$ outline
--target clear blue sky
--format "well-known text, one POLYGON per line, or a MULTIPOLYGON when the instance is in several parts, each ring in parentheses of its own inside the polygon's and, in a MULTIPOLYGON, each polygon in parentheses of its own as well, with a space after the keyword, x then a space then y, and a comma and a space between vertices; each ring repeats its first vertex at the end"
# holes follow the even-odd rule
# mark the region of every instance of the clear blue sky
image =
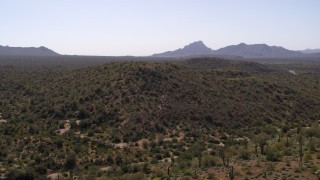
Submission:
POLYGON ((0 45, 19 46, 27 47, 34 46, 45 46, 63 54, 96 55, 147 55, 179 48, 194 41, 201 40, 211 48, 216 49, 226 46, 243 42, 249 44, 265 43, 269 45, 276 45, 295 50, 310 48, 320 48, 320 0, 0 0, 0 45))

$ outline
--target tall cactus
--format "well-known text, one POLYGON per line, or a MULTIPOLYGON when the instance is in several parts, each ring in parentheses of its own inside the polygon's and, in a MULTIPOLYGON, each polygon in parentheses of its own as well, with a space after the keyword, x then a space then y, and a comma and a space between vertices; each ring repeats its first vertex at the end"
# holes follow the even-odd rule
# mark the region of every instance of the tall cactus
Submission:
POLYGON ((231 166, 231 170, 229 172, 229 176, 230 180, 234 180, 235 177, 234 168, 235 167, 231 166))
POLYGON ((225 147, 221 148, 219 151, 219 155, 222 161, 223 161, 223 165, 225 166, 226 165, 225 160, 225 147))
POLYGON ((171 175, 171 169, 174 165, 174 157, 171 157, 171 164, 172 165, 168 166, 167 171, 169 178, 171 175))
POLYGON ((303 147, 302 149, 303 143, 302 136, 300 133, 299 137, 299 141, 298 139, 299 143, 299 154, 300 162, 300 166, 302 166, 303 151, 303 147))
POLYGON ((197 155, 197 156, 199 163, 199 168, 201 168, 202 158, 202 152, 200 151, 197 155))

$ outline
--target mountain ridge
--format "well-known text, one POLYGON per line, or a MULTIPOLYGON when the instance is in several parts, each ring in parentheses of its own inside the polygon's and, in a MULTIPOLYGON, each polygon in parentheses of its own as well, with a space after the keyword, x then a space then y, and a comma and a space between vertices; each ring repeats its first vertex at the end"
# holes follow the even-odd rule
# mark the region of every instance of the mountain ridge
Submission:
POLYGON ((37 47, 19 47, 1 46, 0 44, 0 55, 5 56, 54 56, 59 55, 59 54, 48 48, 43 46, 37 47))
POLYGON ((270 46, 266 44, 251 44, 239 43, 241 44, 227 46, 216 50, 214 50, 208 47, 201 41, 197 41, 178 49, 172 51, 168 51, 161 53, 153 54, 152 57, 177 57, 202 56, 219 57, 231 59, 237 59, 246 58, 250 59, 283 58, 289 59, 302 58, 314 59, 315 58, 320 58, 319 53, 304 53, 300 51, 296 51, 290 50, 280 46, 270 46))
POLYGON ((289 50, 279 46, 270 46, 266 44, 254 44, 250 45, 243 43, 241 43, 237 45, 226 46, 228 47, 221 48, 215 51, 215 53, 220 54, 225 54, 239 56, 247 58, 269 58, 288 57, 293 57, 300 56, 303 54, 302 53, 294 51, 289 50))
POLYGON ((299 52, 306 54, 313 54, 320 53, 320 49, 306 49, 304 50, 300 50, 299 52))

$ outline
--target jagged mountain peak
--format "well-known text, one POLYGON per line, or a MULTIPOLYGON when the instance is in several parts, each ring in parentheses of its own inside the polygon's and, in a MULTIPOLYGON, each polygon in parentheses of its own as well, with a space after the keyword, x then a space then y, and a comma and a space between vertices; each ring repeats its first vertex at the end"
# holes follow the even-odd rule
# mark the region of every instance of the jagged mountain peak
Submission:
POLYGON ((196 41, 187 45, 182 48, 173 51, 169 51, 162 53, 152 55, 155 57, 179 57, 192 55, 199 54, 210 54, 214 51, 213 50, 207 47, 203 42, 204 41, 196 41))

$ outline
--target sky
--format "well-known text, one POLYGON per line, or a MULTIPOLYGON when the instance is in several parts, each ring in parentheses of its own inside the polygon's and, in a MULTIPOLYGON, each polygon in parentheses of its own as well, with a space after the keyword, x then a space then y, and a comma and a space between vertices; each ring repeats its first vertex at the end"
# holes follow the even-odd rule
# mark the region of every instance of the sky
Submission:
POLYGON ((277 45, 293 50, 320 48, 320 0, 25 0, 0 0, 0 45, 6 45, 16 47, 34 47, 45 46, 61 54, 75 55, 97 55, 120 56, 127 55, 144 56, 180 48, 192 42, 202 40, 209 48, 216 49, 240 43, 277 45))

